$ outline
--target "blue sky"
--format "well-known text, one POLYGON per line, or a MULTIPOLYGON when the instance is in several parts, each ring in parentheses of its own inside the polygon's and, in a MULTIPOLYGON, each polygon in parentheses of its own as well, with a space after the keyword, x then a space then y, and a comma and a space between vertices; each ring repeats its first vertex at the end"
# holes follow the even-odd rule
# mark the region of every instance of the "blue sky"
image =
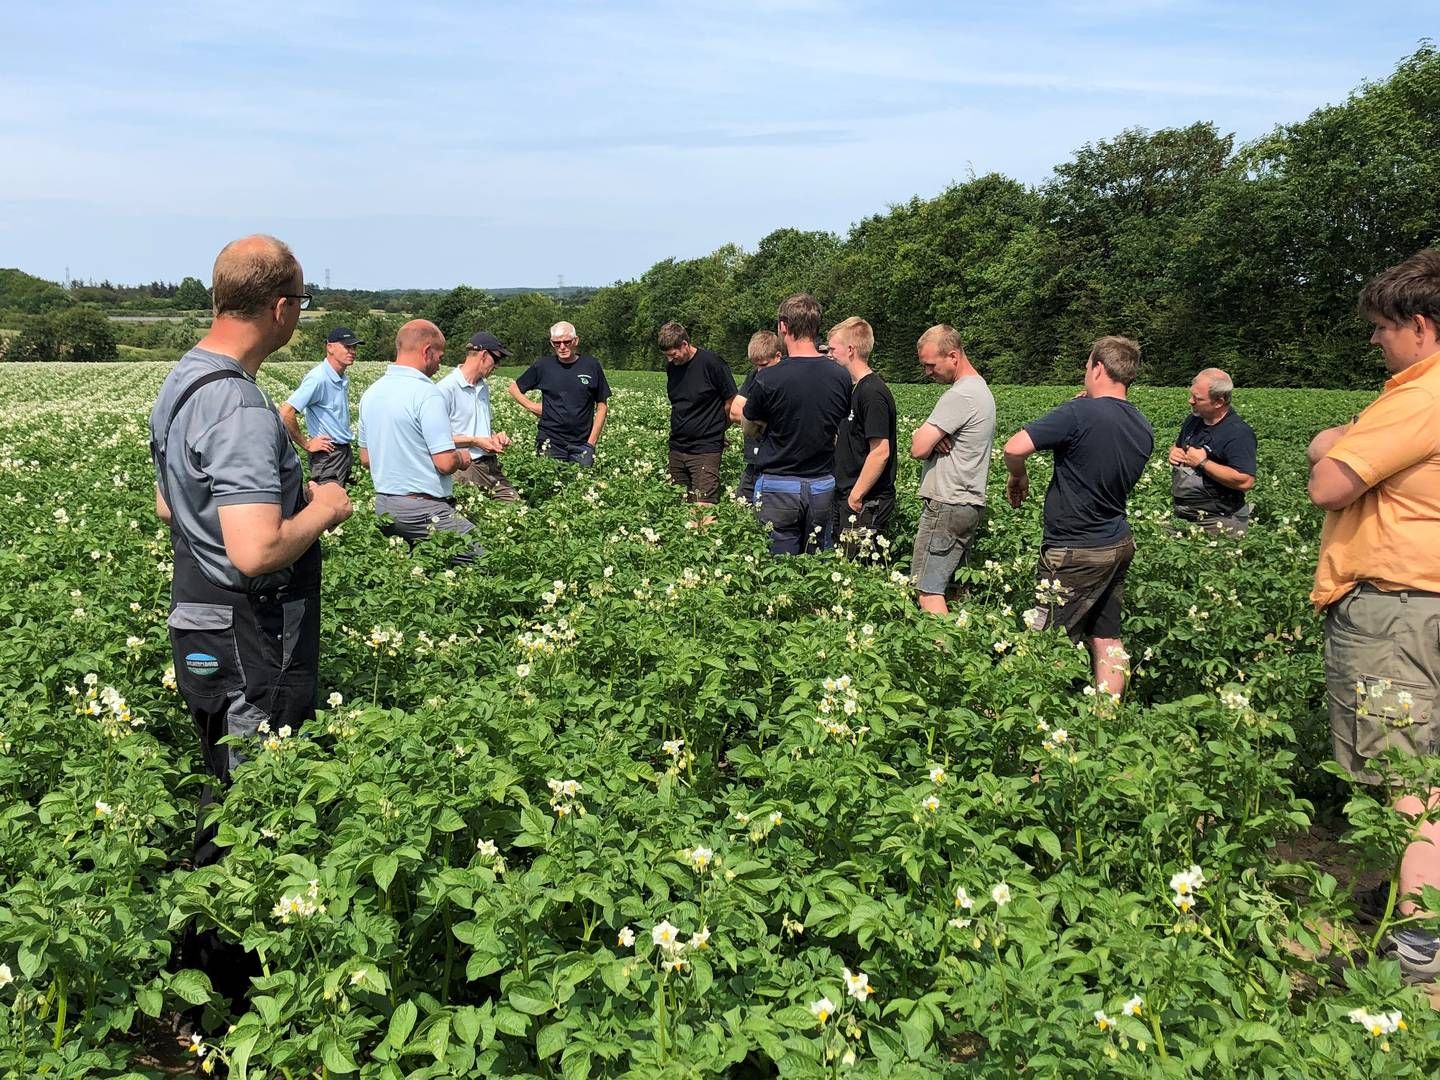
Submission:
POLYGON ((1383 79, 1434 25, 1434 1, 1383 4, 1137 0, 1036 0, 1023 4, 807 2, 803 0, 409 3, 234 2, 101 4, 5 0, 0 11, 0 263, 40 274, 131 282, 207 275, 217 248, 242 232, 270 231, 292 243, 311 280, 366 288, 599 284, 637 275, 661 258, 699 256, 729 241, 749 247, 777 226, 844 230, 888 205, 991 170, 1039 184, 1080 145, 1132 127, 1158 128, 1207 119, 1244 140, 1344 97, 1365 79, 1383 79))

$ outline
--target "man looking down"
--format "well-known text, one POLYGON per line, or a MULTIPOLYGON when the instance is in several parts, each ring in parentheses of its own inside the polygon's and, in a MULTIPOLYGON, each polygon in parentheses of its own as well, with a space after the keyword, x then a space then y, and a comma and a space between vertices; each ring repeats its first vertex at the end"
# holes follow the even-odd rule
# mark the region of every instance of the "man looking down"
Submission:
POLYGON ((1184 421, 1168 456, 1172 469, 1172 497, 1176 516, 1209 531, 1221 531, 1242 536, 1248 529, 1251 510, 1243 494, 1254 486, 1256 473, 1256 437, 1252 428, 1232 408, 1233 381, 1222 369, 1210 368, 1199 372, 1189 389, 1192 415, 1184 421))

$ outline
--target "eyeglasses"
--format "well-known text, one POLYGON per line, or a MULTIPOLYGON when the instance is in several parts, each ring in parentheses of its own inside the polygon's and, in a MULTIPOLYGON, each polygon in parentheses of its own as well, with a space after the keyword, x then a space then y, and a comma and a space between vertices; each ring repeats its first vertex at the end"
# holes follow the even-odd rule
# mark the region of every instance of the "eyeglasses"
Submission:
POLYGON ((313 299, 312 294, 306 293, 304 294, 281 294, 281 298, 294 300, 298 301, 298 305, 301 310, 309 309, 313 299))
POLYGON ((550 343, 552 347, 573 346, 577 339, 571 338, 566 338, 564 339, 551 339, 550 343))

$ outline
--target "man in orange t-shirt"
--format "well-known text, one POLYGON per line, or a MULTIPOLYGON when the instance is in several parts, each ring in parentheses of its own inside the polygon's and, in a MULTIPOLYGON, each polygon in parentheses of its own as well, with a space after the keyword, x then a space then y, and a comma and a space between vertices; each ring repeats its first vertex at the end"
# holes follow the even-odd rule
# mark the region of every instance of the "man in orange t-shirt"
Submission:
MULTIPOLYGON (((1379 397, 1350 424, 1321 431, 1308 447, 1310 499, 1326 511, 1312 600, 1324 616, 1326 681, 1335 758, 1358 780, 1372 784, 1383 780, 1370 765, 1388 748, 1419 756, 1440 754, 1440 250, 1428 249, 1378 275, 1360 292, 1359 311, 1375 326, 1370 341, 1381 348, 1390 377, 1379 397)), ((1422 885, 1440 886, 1440 821, 1420 825, 1399 866, 1400 895, 1418 895, 1422 885)), ((1408 982, 1434 982, 1440 974, 1440 937, 1408 924, 1386 938, 1408 982)), ((1413 817, 1424 811, 1420 797, 1397 798, 1396 810, 1413 817)), ((1400 904, 1401 914, 1414 914, 1416 905, 1408 899, 1400 904)), ((1429 791, 1430 806, 1440 805, 1440 787, 1429 791)))

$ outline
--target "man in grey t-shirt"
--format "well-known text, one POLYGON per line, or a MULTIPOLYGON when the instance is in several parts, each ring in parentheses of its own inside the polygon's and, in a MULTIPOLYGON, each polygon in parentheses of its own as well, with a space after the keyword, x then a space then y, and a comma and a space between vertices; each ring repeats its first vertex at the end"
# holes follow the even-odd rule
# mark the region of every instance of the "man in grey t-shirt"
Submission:
POLYGON ((917 355, 926 375, 936 381, 950 384, 925 422, 912 435, 911 456, 923 462, 920 492, 923 506, 912 557, 912 576, 922 610, 936 614, 948 614, 945 594, 956 570, 966 557, 984 517, 987 479, 996 423, 995 401, 987 384, 967 358, 959 332, 945 323, 929 328, 917 342, 917 355))

